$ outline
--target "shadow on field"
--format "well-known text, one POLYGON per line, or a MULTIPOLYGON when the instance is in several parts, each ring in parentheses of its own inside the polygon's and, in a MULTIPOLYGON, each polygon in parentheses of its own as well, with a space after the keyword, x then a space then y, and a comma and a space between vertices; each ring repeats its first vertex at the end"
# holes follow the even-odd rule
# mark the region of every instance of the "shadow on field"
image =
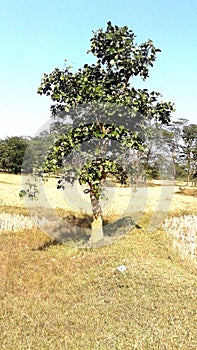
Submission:
POLYGON ((107 236, 114 237, 122 235, 127 233, 132 229, 135 227, 137 228, 141 228, 139 225, 135 224, 135 223, 132 217, 128 216, 121 218, 112 223, 105 222, 105 219, 104 222, 104 229, 103 227, 104 235, 107 236))
POLYGON ((48 248, 52 246, 62 245, 62 243, 56 240, 49 240, 51 241, 47 241, 45 242, 41 245, 36 248, 31 249, 34 251, 44 251, 48 248))
POLYGON ((179 194, 185 196, 190 196, 197 197, 197 188, 193 188, 179 187, 179 189, 176 193, 175 191, 175 194, 179 194))
MULTIPOLYGON (((79 216, 73 214, 69 214, 64 217, 61 221, 48 224, 45 225, 44 230, 51 238, 51 240, 44 243, 35 249, 39 251, 45 250, 51 246, 59 245, 63 243, 73 246, 84 247, 88 247, 88 242, 91 236, 91 229, 92 217, 87 215, 82 217, 77 217, 79 216)), ((140 226, 135 223, 132 217, 129 216, 117 219, 113 222, 109 219, 103 218, 103 230, 104 236, 103 241, 107 240, 108 243, 114 239, 123 235, 130 232, 134 227, 141 228, 140 226)))

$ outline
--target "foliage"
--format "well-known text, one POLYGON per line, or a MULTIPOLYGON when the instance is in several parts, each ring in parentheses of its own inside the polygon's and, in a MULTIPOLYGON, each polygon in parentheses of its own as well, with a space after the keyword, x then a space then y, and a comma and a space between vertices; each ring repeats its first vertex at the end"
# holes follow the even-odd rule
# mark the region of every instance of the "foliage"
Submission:
MULTIPOLYGON (((94 139, 106 141, 106 143, 100 142, 98 147, 94 151, 95 161, 100 162, 100 166, 104 169, 108 161, 108 172, 114 175, 114 167, 117 179, 124 179, 124 169, 120 164, 126 159, 127 149, 143 150, 143 134, 146 120, 154 119, 159 124, 168 124, 174 106, 169 102, 162 102, 160 93, 153 91, 149 93, 147 89, 136 89, 131 85, 133 77, 140 76, 144 81, 149 75, 149 68, 153 66, 157 53, 161 51, 156 48, 150 40, 139 45, 135 43, 135 34, 127 26, 119 27, 108 22, 106 30, 100 29, 93 33, 90 49, 87 53, 92 53, 96 58, 96 64, 86 64, 76 72, 72 72, 70 65, 61 70, 57 68, 49 74, 45 74, 38 89, 40 95, 44 94, 50 97, 54 103, 51 107, 53 117, 57 119, 71 120, 71 129, 59 135, 47 158, 44 171, 56 172, 60 169, 67 172, 63 179, 70 179, 73 183, 76 173, 81 182, 86 182, 90 187, 90 192, 98 201, 101 183, 105 175, 94 164, 90 154, 93 148, 80 153, 80 158, 84 158, 84 162, 79 161, 83 176, 76 170, 76 156, 74 160, 75 166, 66 165, 65 157, 74 150, 79 151, 81 145, 94 139), (111 140, 116 140, 120 144, 118 149, 111 145, 111 140), (88 164, 92 164, 90 172, 88 164), (90 163, 86 162, 91 159, 90 163)), ((63 181, 57 185, 61 188, 63 181)))
POLYGON ((149 75, 149 67, 153 65, 157 54, 160 50, 155 48, 151 40, 141 44, 137 45, 134 41, 135 36, 132 30, 129 30, 127 26, 122 27, 114 26, 109 21, 106 30, 100 29, 94 33, 91 43, 91 47, 88 53, 92 53, 97 59, 96 63, 91 65, 85 64, 83 68, 74 73, 71 70, 72 66, 68 66, 61 70, 57 68, 50 74, 44 74, 41 84, 38 90, 38 94, 45 94, 51 98, 55 103, 51 108, 53 116, 64 116, 69 115, 70 108, 83 104, 98 103, 109 103, 117 105, 123 105, 142 114, 145 117, 154 118, 163 123, 168 123, 170 119, 170 115, 173 108, 171 103, 159 101, 161 95, 157 92, 152 91, 150 94, 147 89, 135 89, 130 84, 130 79, 139 75, 144 81, 149 75))
POLYGON ((86 163, 84 167, 82 169, 79 178, 79 182, 81 185, 86 183, 91 184, 93 192, 95 193, 95 198, 99 199, 101 191, 100 187, 101 181, 106 179, 107 175, 110 174, 116 177, 117 180, 122 184, 126 184, 127 176, 127 175, 123 168, 116 162, 112 161, 108 159, 96 159, 89 163, 86 163))
POLYGON ((182 134, 182 139, 184 143, 182 146, 182 158, 186 159, 187 169, 187 183, 189 184, 190 180, 191 182, 192 177, 194 178, 196 177, 197 169, 197 125, 195 124, 190 124, 185 126, 184 126, 182 134))
POLYGON ((109 124, 103 124, 94 123, 87 125, 81 125, 75 128, 71 128, 67 133, 60 136, 58 138, 54 143, 53 147, 52 147, 45 163, 45 170, 54 172, 63 165, 65 159, 67 155, 71 153, 73 149, 75 149, 82 144, 93 139, 108 139, 118 141, 124 147, 131 147, 134 149, 139 149, 143 150, 142 141, 139 137, 137 133, 126 129, 122 126, 118 126, 109 124))
POLYGON ((28 139, 23 137, 13 136, 0 141, 0 168, 4 171, 6 171, 17 174, 21 172, 24 154, 29 143, 28 139))
POLYGON ((35 168, 37 172, 42 166, 43 162, 44 162, 50 146, 53 141, 55 137, 54 133, 50 131, 46 130, 37 135, 33 137, 32 137, 25 152, 23 160, 22 173, 25 174, 31 174, 35 172, 35 168))
POLYGON ((159 172, 158 163, 159 158, 158 157, 159 152, 162 150, 164 158, 165 156, 165 149, 169 150, 168 151, 168 155, 166 152, 166 157, 170 158, 173 166, 173 176, 174 180, 186 180, 188 185, 191 181, 195 186, 197 175, 197 170, 196 166, 197 162, 197 124, 189 124, 189 120, 182 118, 178 118, 177 120, 173 120, 167 125, 160 125, 159 128, 157 124, 153 123, 148 127, 146 129, 146 146, 145 151, 141 159, 144 166, 145 172, 148 176, 155 178, 153 173, 151 169, 157 169, 157 176, 160 176, 159 172), (155 148, 155 144, 157 145, 155 148))
POLYGON ((189 122, 185 119, 181 118, 177 119, 179 120, 173 121, 168 125, 169 126, 163 127, 162 137, 163 136, 162 140, 166 143, 170 152, 173 164, 173 171, 174 179, 176 180, 179 172, 180 175, 180 158, 181 144, 180 146, 181 141, 181 137, 184 126, 189 122))

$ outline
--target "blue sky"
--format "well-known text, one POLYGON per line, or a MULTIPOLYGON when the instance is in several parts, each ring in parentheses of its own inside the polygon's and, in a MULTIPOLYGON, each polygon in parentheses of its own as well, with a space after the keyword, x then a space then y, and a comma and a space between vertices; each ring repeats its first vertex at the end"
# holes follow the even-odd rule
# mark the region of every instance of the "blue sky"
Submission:
POLYGON ((63 68, 65 59, 77 69, 85 63, 90 63, 94 60, 91 55, 85 54, 89 48, 93 30, 106 26, 108 20, 117 25, 126 25, 133 30, 137 37, 135 42, 140 43, 152 38, 156 47, 160 48, 162 52, 158 54, 157 60, 150 72, 150 76, 145 82, 135 81, 136 87, 144 87, 162 93, 164 100, 174 102, 176 110, 174 117, 188 118, 190 122, 197 123, 196 103, 197 99, 196 85, 197 75, 197 0, 76 0, 72 2, 67 0, 0 0, 0 46, 1 50, 0 61, 1 70, 0 75, 0 138, 16 135, 33 136, 46 121, 50 120, 50 99, 45 96, 40 96, 36 92, 44 72, 49 73, 56 67, 63 68))

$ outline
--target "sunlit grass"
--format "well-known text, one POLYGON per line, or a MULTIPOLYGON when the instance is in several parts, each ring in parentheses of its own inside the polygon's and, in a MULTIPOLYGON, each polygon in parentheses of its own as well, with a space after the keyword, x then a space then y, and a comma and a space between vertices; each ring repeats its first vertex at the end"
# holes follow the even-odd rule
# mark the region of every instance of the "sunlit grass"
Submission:
POLYGON ((1 324, 2 330, 0 336, 2 349, 18 350, 23 349, 115 349, 179 349, 195 349, 195 292, 194 288, 195 278, 193 265, 183 264, 161 231, 149 234, 144 230, 134 229, 129 235, 114 244, 99 249, 83 250, 55 244, 38 231, 33 230, 0 236, 1 256, 1 324), (124 264, 127 269, 124 273, 118 272, 117 267, 124 264))
MULTIPOLYGON (((150 231, 150 224, 155 217, 155 209, 158 205, 159 188, 153 186, 149 192, 149 198, 146 202, 146 210, 139 215, 139 226, 131 228, 125 236, 111 244, 100 248, 82 249, 59 244, 35 228, 0 234, 0 276, 1 280, 0 295, 0 313, 1 323, 0 342, 2 350, 45 350, 87 350, 113 350, 132 349, 147 350, 158 349, 184 349, 196 349, 196 275, 195 266, 192 261, 184 258, 173 247, 173 235, 168 236, 161 225, 150 231), (123 264, 127 269, 121 274, 117 268, 123 264)), ((26 209, 15 199, 14 194, 19 183, 19 177, 11 178, 16 183, 11 186, 11 180, 5 177, 10 184, 0 186, 1 195, 10 189, 9 195, 13 198, 1 197, 4 203, 1 207, 1 212, 27 215, 26 209)), ((169 208, 168 218, 196 212, 196 198, 175 194, 169 208)), ((56 209, 59 216, 71 215, 67 207, 56 209)), ((111 210, 104 220, 115 220, 117 214, 111 210)), ((165 220, 165 213, 157 211, 156 214, 165 220)), ((164 201, 169 201, 169 193, 165 192, 164 201)))

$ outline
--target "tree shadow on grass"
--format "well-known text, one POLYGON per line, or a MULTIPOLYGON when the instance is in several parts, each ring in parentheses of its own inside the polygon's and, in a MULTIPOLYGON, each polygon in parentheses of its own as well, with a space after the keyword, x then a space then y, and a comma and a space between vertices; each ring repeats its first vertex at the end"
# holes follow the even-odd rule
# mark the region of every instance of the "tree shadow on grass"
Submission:
POLYGON ((121 218, 112 223, 108 224, 104 222, 104 229, 103 227, 104 232, 104 236, 116 237, 119 236, 123 235, 129 232, 134 228, 136 227, 138 228, 142 228, 137 224, 135 223, 132 217, 128 216, 121 218))
MULTIPOLYGON (((91 229, 92 217, 87 215, 80 217, 74 214, 70 214, 66 216, 59 222, 56 221, 48 223, 43 227, 44 231, 51 237, 51 241, 47 241, 36 249, 40 251, 45 250, 51 246, 57 245, 64 244, 71 246, 80 247, 87 247, 91 236, 91 229)), ((109 219, 103 219, 103 234, 104 232, 103 244, 112 242, 116 238, 128 233, 135 227, 140 228, 140 226, 135 223, 132 217, 128 216, 126 217, 120 218, 112 223, 111 224, 109 219)))
POLYGON ((43 251, 48 250, 46 249, 52 246, 62 245, 62 243, 56 240, 49 240, 51 241, 47 241, 43 243, 44 244, 38 246, 37 248, 33 248, 32 251, 43 251))

